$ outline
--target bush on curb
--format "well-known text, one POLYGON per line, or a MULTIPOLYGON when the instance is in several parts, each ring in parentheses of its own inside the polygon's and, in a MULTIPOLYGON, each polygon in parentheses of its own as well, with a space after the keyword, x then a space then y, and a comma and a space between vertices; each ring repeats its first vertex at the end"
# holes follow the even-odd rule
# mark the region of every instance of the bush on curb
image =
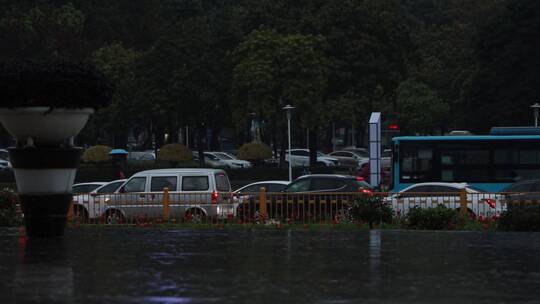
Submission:
POLYGON ((85 151, 84 152, 82 158, 83 161, 89 163, 102 163, 107 162, 111 160, 111 156, 109 154, 112 149, 111 147, 103 145, 96 145, 91 147, 90 147, 85 151))
POLYGON ((388 224, 392 222, 393 210, 390 206, 382 201, 382 197, 378 196, 364 195, 359 198, 353 202, 349 210, 350 219, 354 222, 361 222, 368 223, 370 228, 372 228, 375 223, 381 224, 383 223, 388 224))
POLYGON ((459 215, 458 211, 453 209, 448 208, 443 205, 439 205, 434 208, 423 208, 416 206, 410 209, 407 214, 405 222, 409 228, 431 230, 440 230, 455 229, 458 223, 459 215))
POLYGON ((21 224, 21 220, 20 216, 17 212, 17 207, 18 197, 13 192, 6 190, 0 190, 0 226, 16 226, 21 224))
POLYGON ((499 221, 499 229, 506 231, 540 231, 540 205, 525 205, 523 206, 513 206, 506 211, 501 214, 499 221))
POLYGON ((259 142, 253 142, 242 145, 239 149, 238 154, 238 158, 244 160, 250 161, 256 163, 262 162, 265 159, 272 158, 272 152, 271 148, 267 145, 263 143, 259 142))
POLYGON ((192 153, 185 145, 176 143, 177 144, 167 144, 161 147, 156 159, 163 161, 167 161, 171 163, 171 166, 176 167, 179 162, 184 162, 192 160, 192 153))

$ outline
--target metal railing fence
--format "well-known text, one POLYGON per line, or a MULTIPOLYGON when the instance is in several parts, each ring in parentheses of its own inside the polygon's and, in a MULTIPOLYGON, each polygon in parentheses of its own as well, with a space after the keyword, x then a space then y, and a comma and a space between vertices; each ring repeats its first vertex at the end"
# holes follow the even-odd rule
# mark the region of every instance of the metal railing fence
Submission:
POLYGON ((70 210, 69 218, 71 222, 89 224, 129 224, 144 225, 150 223, 234 223, 238 224, 271 223, 294 224, 350 222, 356 220, 352 217, 351 208, 358 204, 375 203, 391 208, 394 217, 405 217, 412 208, 434 208, 441 205, 447 208, 458 210, 462 214, 489 217, 498 216, 511 206, 535 204, 540 200, 540 194, 508 193, 469 193, 465 191, 442 193, 396 193, 360 191, 348 193, 320 192, 290 193, 268 193, 262 187, 258 193, 218 193, 196 192, 171 192, 166 189, 162 192, 107 194, 96 195, 84 194, 74 196, 73 204, 70 210), (538 199, 532 199, 538 194, 538 199))

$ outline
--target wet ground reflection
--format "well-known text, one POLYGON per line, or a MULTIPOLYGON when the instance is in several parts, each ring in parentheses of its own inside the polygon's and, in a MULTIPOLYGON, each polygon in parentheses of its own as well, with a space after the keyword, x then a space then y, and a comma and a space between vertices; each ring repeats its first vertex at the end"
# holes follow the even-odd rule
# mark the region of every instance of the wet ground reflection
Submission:
POLYGON ((31 240, 20 238, 18 230, 1 228, 0 233, 0 263, 1 297, 4 303, 27 301, 134 303, 359 303, 399 302, 404 303, 498 303, 522 301, 536 301, 540 296, 540 233, 424 232, 420 231, 315 231, 279 230, 229 231, 225 230, 207 231, 139 229, 70 230, 65 238, 53 240, 31 240))

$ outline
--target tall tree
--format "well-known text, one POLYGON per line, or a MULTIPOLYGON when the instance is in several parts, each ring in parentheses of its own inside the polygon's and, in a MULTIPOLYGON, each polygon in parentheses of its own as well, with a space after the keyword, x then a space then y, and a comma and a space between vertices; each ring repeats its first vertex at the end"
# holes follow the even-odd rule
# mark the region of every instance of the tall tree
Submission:
POLYGON ((540 2, 532 0, 511 0, 504 11, 500 14, 493 17, 483 28, 477 51, 477 56, 479 63, 479 69, 472 82, 467 101, 467 110, 472 113, 482 113, 481 119, 476 115, 471 115, 468 121, 469 125, 477 130, 487 130, 490 126, 511 125, 532 125, 532 118, 530 105, 538 101, 540 94, 540 57, 536 54, 540 53, 540 41, 537 36, 540 29, 540 2))
MULTIPOLYGON (((326 92, 327 76, 327 60, 325 56, 326 42, 324 38, 320 36, 293 34, 280 34, 273 30, 256 30, 250 34, 246 40, 240 44, 233 54, 235 61, 233 81, 233 105, 235 109, 235 119, 238 123, 236 127, 243 127, 250 111, 254 111, 271 121, 282 121, 283 113, 282 108, 285 104, 284 99, 291 100, 295 107, 294 113, 303 127, 317 128, 320 116, 320 109, 326 92)), ((311 165, 315 165, 316 157, 312 157, 311 165)), ((311 153, 316 156, 316 146, 311 153)), ((277 124, 273 128, 278 128, 277 124)), ((278 129, 274 129, 275 134, 278 129)))

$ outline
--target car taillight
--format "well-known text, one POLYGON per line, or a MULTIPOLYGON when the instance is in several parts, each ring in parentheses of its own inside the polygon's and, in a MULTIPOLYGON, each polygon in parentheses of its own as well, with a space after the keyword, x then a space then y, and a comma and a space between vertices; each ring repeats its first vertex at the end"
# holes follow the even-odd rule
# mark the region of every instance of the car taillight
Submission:
POLYGON ((356 179, 356 181, 365 181, 365 178, 360 176, 357 176, 356 179))
POLYGON ((361 191, 359 192, 366 194, 370 194, 373 192, 371 190, 367 189, 361 189, 361 191))
POLYGON ((493 209, 496 208, 496 201, 494 199, 488 198, 489 199, 484 199, 485 203, 486 203, 490 206, 489 207, 493 209))
POLYGON ((212 203, 215 203, 213 204, 217 203, 219 195, 220 194, 216 191, 213 191, 211 194, 211 199, 212 203))

